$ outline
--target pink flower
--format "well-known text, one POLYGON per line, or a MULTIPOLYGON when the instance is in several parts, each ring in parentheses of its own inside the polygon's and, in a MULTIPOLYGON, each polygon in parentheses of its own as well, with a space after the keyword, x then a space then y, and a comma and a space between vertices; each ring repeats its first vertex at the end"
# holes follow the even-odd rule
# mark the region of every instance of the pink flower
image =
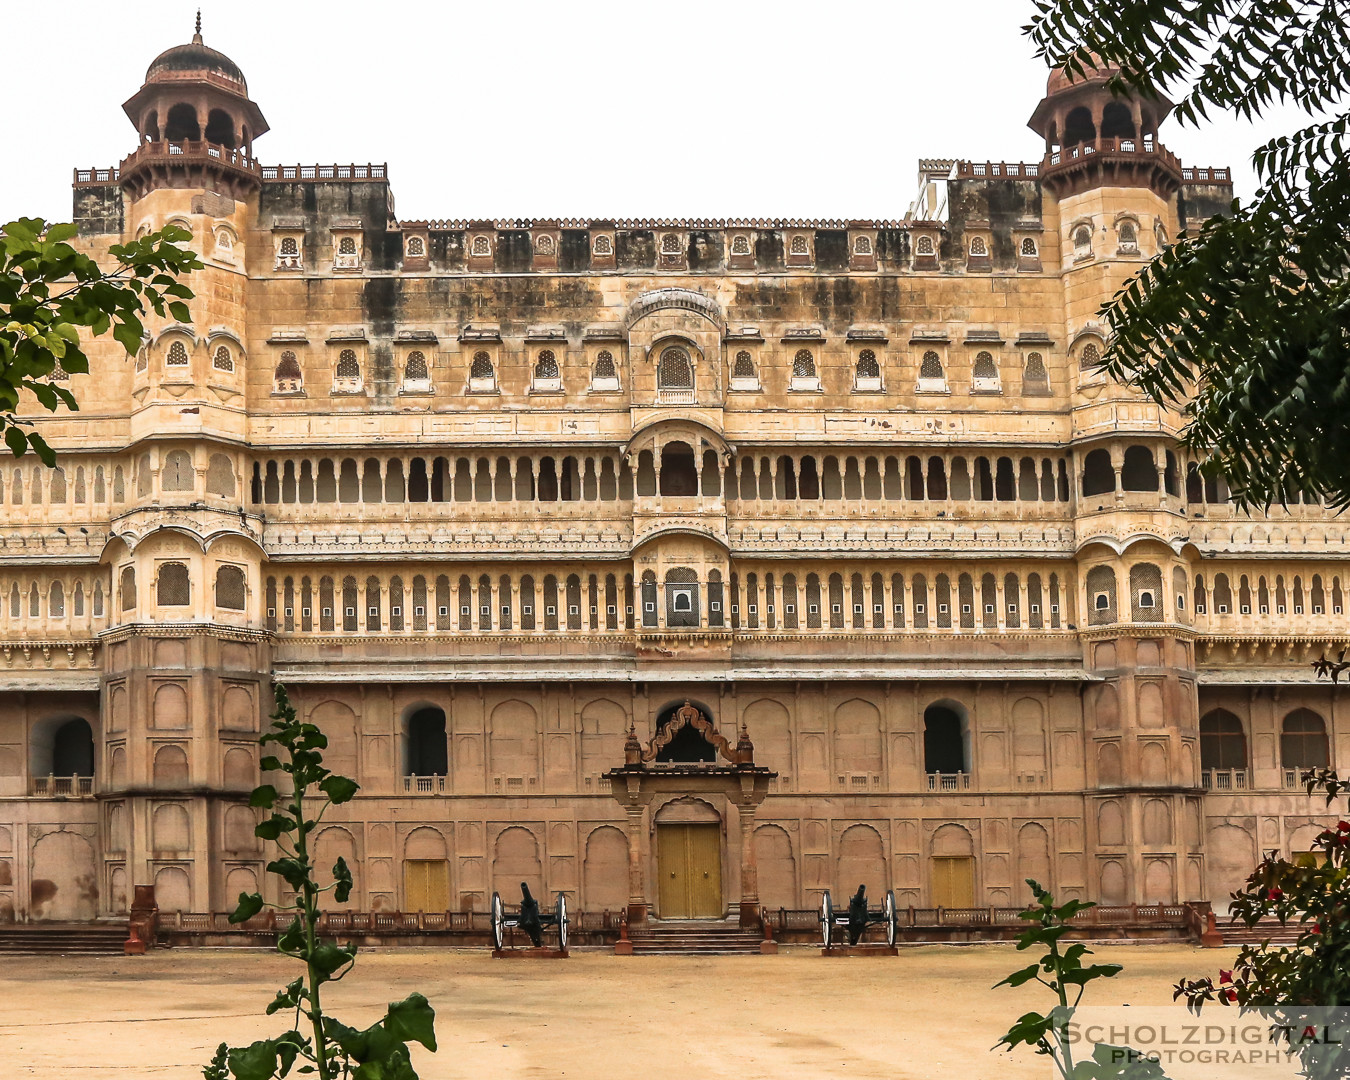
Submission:
POLYGON ((1231 970, 1224 970, 1220 969, 1220 984, 1233 983, 1233 975, 1231 970))
POLYGON ((1339 820, 1336 827, 1339 832, 1346 833, 1350 833, 1350 821, 1339 820))
POLYGON ((1235 1002, 1238 996, 1235 990, 1230 988, 1222 992, 1223 997, 1229 1002, 1235 1002))

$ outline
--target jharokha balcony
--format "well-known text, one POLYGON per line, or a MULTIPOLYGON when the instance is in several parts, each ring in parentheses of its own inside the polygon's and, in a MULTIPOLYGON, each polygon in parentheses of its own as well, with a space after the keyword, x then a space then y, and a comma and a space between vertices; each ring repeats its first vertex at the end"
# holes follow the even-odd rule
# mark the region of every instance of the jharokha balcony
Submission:
POLYGON ((262 167, 243 150, 201 140, 160 141, 144 142, 119 165, 120 182, 137 196, 154 187, 223 187, 237 197, 261 183, 262 167))
POLYGON ((1043 183, 1061 196, 1107 181, 1124 186, 1145 186, 1165 195, 1175 191, 1183 181, 1183 170, 1178 158, 1152 137, 1100 137, 1050 150, 1039 168, 1043 183))

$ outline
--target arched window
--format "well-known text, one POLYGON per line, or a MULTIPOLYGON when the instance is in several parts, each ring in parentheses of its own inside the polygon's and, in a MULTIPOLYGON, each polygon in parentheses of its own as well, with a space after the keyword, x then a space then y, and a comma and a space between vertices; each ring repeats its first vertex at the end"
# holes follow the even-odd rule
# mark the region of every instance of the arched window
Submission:
POLYGON ((915 254, 920 257, 933 257, 935 253, 933 238, 927 234, 916 237, 915 254))
MULTIPOLYGON (((972 378, 978 384, 987 383, 997 384, 999 377, 998 369, 990 352, 982 350, 976 355, 972 369, 972 378)), ((976 385, 977 389, 983 387, 976 385)))
POLYGON ((1092 254, 1092 229, 1087 225, 1081 225, 1073 230, 1072 238, 1076 257, 1083 257, 1092 254))
POLYGON ((693 449, 686 443, 677 441, 666 444, 662 449, 659 482, 659 491, 662 496, 688 497, 698 495, 698 473, 693 449))
POLYGON ((1247 768, 1247 751, 1245 733, 1241 722, 1238 717, 1224 709, 1215 709, 1200 718, 1201 770, 1241 770, 1247 768))
POLYGON ((493 364, 490 355, 485 351, 479 350, 473 356, 470 369, 470 390, 478 391, 491 390, 495 389, 495 376, 493 364))
POLYGON ((610 237, 602 234, 596 237, 593 250, 595 255, 600 256, 610 256, 613 252, 612 243, 610 237))
POLYGON ((161 471, 161 487, 163 491, 181 492, 195 490, 195 474, 190 456, 184 450, 173 450, 166 455, 161 471))
POLYGON ((405 384, 425 384, 429 382, 429 368, 424 354, 419 349, 409 353, 406 361, 404 377, 405 384))
POLYGON ((755 380, 756 376, 752 357, 749 351, 743 350, 736 353, 732 375, 733 379, 740 379, 755 380))
POLYGON ((1147 446, 1129 446, 1125 452, 1121 476, 1123 489, 1127 491, 1157 491, 1159 487, 1159 476, 1152 452, 1147 446))
POLYGON ((35 775, 50 775, 60 777, 93 777, 95 750, 91 727, 87 721, 81 718, 73 718, 62 723, 53 730, 45 724, 46 732, 34 731, 33 763, 35 775), (48 748, 42 736, 50 731, 50 758, 46 761, 48 748))
POLYGON ((232 252, 233 246, 233 237, 228 229, 223 228, 216 230, 215 237, 216 248, 224 255, 228 255, 232 252))
POLYGON ((619 384, 616 366, 612 353, 608 350, 603 350, 597 355, 593 373, 592 388, 603 390, 618 389, 619 384))
POLYGON ((1101 353, 1097 344, 1090 342, 1084 345, 1080 353, 1080 369, 1089 372, 1095 371, 1101 363, 1101 353))
POLYGON ((480 235, 474 237, 472 242, 471 253, 474 256, 487 256, 491 254, 489 237, 480 235))
POLYGON ((1021 257, 1026 258, 1036 258, 1038 255, 1037 245, 1034 239, 1030 237, 1026 237, 1021 241, 1020 250, 1021 257))
POLYGON ((924 715, 924 750, 925 772, 929 774, 957 774, 969 772, 962 719, 956 711, 948 707, 934 704, 926 709, 924 715))
POLYGON ((448 774, 448 747, 446 727, 446 716, 443 710, 433 707, 426 707, 416 711, 407 719, 404 746, 404 774, 408 776, 444 776, 448 774))
POLYGON ((928 350, 923 355, 919 372, 918 387, 919 391, 946 391, 946 386, 945 376, 940 357, 936 351, 928 350))
POLYGON ((1045 395, 1050 393, 1048 374, 1042 354, 1038 352, 1032 352, 1027 355, 1024 373, 1023 390, 1023 395, 1045 395))
POLYGON ((50 618, 65 618, 65 597, 63 584, 59 581, 51 583, 49 592, 48 605, 48 613, 50 618))
POLYGON ((351 392, 359 390, 361 385, 361 374, 360 367, 355 350, 351 349, 342 349, 339 354, 339 358, 335 373, 335 390, 342 392, 351 392))
POLYGON ((987 244, 984 238, 980 236, 976 236, 972 238, 970 246, 970 253, 971 257, 978 258, 988 257, 988 251, 987 244))
POLYGON ((554 243, 552 235, 543 234, 538 237, 536 243, 536 249, 538 253, 545 255, 551 255, 554 250, 554 243))
POLYGON ((215 606, 225 609, 243 611, 246 606, 246 584, 244 570, 238 566, 224 565, 217 568, 215 584, 215 606))
POLYGON ((183 562, 166 562, 159 567, 156 597, 158 606, 185 606, 190 604, 191 598, 188 568, 183 562))
POLYGON ((1116 479, 1109 452, 1105 449, 1099 448, 1088 453, 1084 460, 1082 487, 1082 494, 1087 497, 1115 491, 1116 479))
POLYGON ((135 568, 129 565, 122 568, 119 582, 120 610, 126 611, 134 609, 137 601, 136 590, 136 581, 135 568))
POLYGON ((1306 770, 1330 766, 1329 749, 1325 723, 1321 716, 1307 708, 1300 708, 1290 713, 1284 718, 1281 735, 1281 763, 1284 769, 1306 770))
POLYGON ((744 235, 735 235, 732 241, 732 255, 750 255, 750 246, 748 237, 744 235))
POLYGON ((810 254, 806 237, 801 235, 794 235, 791 240, 790 245, 790 253, 793 255, 805 255, 810 254))
POLYGON ((234 369, 234 362, 230 351, 228 347, 222 344, 218 346, 214 352, 212 365, 214 370, 233 373, 234 369))
POLYGON ((671 346, 662 351, 658 364, 658 388, 662 390, 691 390, 694 385, 693 365, 687 350, 679 346, 671 346))
POLYGON ((189 356, 183 341, 175 340, 170 345, 166 355, 165 367, 185 367, 189 365, 189 356))
POLYGON ((854 247, 854 253, 860 255, 870 255, 872 252, 872 246, 871 239, 867 236, 861 235, 855 238, 854 247))
POLYGON ((679 254, 683 249, 681 238, 677 233, 667 233, 662 236, 661 249, 663 254, 679 254))
POLYGON ((1138 252, 1138 246, 1136 226, 1132 222, 1126 221, 1120 224, 1117 231, 1120 251, 1128 253, 1138 252))
POLYGON ((274 393, 295 393, 302 390, 303 382, 302 374, 295 352, 286 349, 281 355, 280 359, 274 371, 274 393))
POLYGON ((425 241, 419 236, 413 236, 408 238, 405 250, 407 257, 416 258, 425 257, 425 241))
POLYGON ((277 250, 276 268, 297 270, 302 268, 302 261, 298 241, 294 236, 286 236, 279 239, 277 250))
POLYGON ((299 252, 296 239, 290 236, 281 238, 279 249, 279 254, 284 257, 289 256, 298 256, 299 252))
POLYGON ((545 349, 538 354, 534 370, 534 377, 537 384, 548 381, 555 381, 560 379, 560 370, 554 353, 550 350, 545 349))
POLYGON ((338 240, 338 256, 355 257, 358 253, 356 242, 354 238, 349 236, 343 236, 338 240))
POLYGON ((792 375, 793 379, 816 379, 816 367, 813 355, 809 349, 799 349, 794 357, 792 375))
POLYGON ((864 349, 859 353, 856 368, 856 385, 860 388, 879 389, 881 374, 879 364, 875 352, 871 349, 864 349))

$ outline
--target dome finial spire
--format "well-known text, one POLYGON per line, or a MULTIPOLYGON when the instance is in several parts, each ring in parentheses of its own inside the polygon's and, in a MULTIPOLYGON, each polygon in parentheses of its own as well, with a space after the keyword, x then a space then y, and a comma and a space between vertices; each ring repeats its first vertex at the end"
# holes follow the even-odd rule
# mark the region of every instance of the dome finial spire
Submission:
POLYGON ((195 32, 192 41, 193 44, 203 44, 201 32, 201 10, 199 6, 196 13, 195 32))

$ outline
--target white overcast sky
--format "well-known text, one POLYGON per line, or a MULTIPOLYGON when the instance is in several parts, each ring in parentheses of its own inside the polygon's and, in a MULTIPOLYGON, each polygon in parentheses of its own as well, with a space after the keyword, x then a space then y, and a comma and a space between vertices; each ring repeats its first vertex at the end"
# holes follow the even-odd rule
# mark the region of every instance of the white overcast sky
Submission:
MULTIPOLYGON (((254 147, 263 163, 387 162, 400 218, 605 217, 901 217, 914 195, 919 157, 1039 161, 1042 145, 1025 123, 1044 90, 1046 72, 1019 31, 1030 15, 1029 0, 687 0, 683 2, 490 0, 423 4, 408 0, 202 0, 204 40, 238 62, 272 129, 254 147)), ((71 168, 115 164, 135 146, 135 132, 119 106, 140 87, 147 65, 161 50, 190 40, 196 3, 183 0, 78 0, 39 4, 0 0, 6 83, 14 96, 7 159, 0 171, 0 222, 19 216, 69 217, 71 168), (17 123, 20 107, 31 111, 30 132, 17 123)), ((1161 139, 1189 165, 1232 165, 1241 197, 1254 190, 1249 153, 1261 140, 1294 124, 1299 114, 1287 109, 1256 128, 1223 118, 1201 130, 1164 125, 1161 139)))

